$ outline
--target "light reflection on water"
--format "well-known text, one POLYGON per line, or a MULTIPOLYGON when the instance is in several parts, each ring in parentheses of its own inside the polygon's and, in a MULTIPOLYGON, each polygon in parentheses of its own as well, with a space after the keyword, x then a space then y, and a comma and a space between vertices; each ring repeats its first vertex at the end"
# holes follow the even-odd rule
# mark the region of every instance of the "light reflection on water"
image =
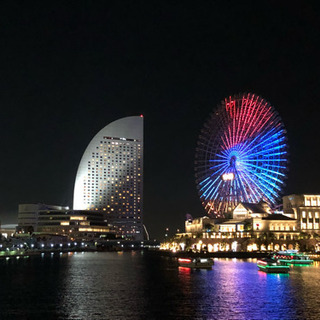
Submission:
POLYGON ((41 318, 50 319, 238 319, 318 319, 320 308, 318 304, 318 292, 320 288, 320 265, 317 261, 313 266, 301 267, 291 267, 290 275, 267 274, 257 270, 256 260, 216 259, 212 270, 193 270, 177 267, 176 262, 171 259, 138 252, 126 253, 84 253, 56 255, 35 258, 5 261, 0 261, 1 290, 0 295, 1 310, 0 319, 37 319, 41 318))

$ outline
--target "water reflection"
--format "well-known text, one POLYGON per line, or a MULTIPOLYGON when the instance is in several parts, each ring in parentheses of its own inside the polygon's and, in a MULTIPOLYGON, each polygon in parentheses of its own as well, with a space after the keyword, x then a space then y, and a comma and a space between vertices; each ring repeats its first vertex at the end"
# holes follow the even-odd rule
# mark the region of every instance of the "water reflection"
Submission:
POLYGON ((0 302, 2 307, 1 319, 36 319, 40 318, 57 319, 238 319, 317 319, 320 311, 316 295, 320 288, 320 262, 315 262, 314 266, 302 267, 291 266, 289 275, 268 274, 258 271, 255 260, 216 259, 212 270, 194 270, 178 267, 176 261, 168 258, 134 252, 118 252, 113 253, 89 253, 46 255, 38 258, 0 261, 0 279, 1 283, 0 302))
POLYGON ((65 286, 63 289, 64 294, 62 304, 64 307, 64 316, 80 319, 121 319, 136 318, 143 313, 144 307, 144 294, 143 290, 144 274, 141 269, 141 262, 134 255, 126 254, 118 253, 101 254, 93 253, 75 257, 70 261, 71 266, 66 276, 65 286))
MULTIPOLYGON (((219 319, 223 318, 232 319, 311 319, 313 312, 306 312, 302 306, 305 305, 305 298, 306 292, 300 288, 295 288, 296 283, 300 286, 305 286, 306 282, 302 279, 297 282, 295 278, 300 274, 310 277, 307 272, 309 269, 294 267, 290 275, 286 274, 268 274, 258 271, 254 260, 250 262, 246 261, 225 259, 226 260, 216 260, 212 272, 205 271, 196 273, 190 272, 191 279, 187 278, 188 282, 189 298, 200 303, 195 304, 196 317, 210 319, 219 319), (192 282, 192 287, 197 289, 198 293, 193 292, 189 290, 189 282, 192 282)), ((316 302, 309 299, 312 308, 318 308, 316 302)), ((310 271, 317 271, 318 265, 315 268, 311 267, 310 271)), ((312 277, 320 277, 316 272, 312 277)), ((314 301, 317 296, 313 293, 314 301)), ((320 284, 316 284, 319 289, 320 284)))

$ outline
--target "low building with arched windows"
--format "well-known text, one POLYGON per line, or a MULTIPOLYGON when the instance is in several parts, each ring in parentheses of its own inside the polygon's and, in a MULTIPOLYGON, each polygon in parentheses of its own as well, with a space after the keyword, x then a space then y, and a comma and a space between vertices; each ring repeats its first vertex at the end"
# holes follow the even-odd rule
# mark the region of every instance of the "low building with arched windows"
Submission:
POLYGON ((234 210, 232 219, 213 219, 206 216, 193 219, 189 218, 185 223, 185 233, 178 233, 173 240, 162 245, 163 249, 184 250, 187 248, 198 251, 206 251, 210 252, 221 251, 257 251, 295 249, 299 249, 299 241, 301 237, 301 231, 299 227, 299 220, 295 219, 293 215, 272 212, 271 207, 266 203, 262 201, 258 203, 239 203, 234 210))

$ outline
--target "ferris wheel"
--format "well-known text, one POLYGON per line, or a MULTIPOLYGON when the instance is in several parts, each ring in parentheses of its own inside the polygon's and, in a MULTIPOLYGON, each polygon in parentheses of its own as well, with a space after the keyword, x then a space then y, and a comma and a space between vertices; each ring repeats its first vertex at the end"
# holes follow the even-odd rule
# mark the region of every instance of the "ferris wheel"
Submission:
POLYGON ((204 125, 198 140, 195 161, 196 182, 201 201, 207 213, 216 217, 222 217, 231 212, 239 202, 257 203, 262 200, 271 205, 275 204, 281 193, 286 175, 288 160, 286 132, 280 117, 273 107, 264 99, 254 94, 246 93, 227 98, 216 108, 204 125))

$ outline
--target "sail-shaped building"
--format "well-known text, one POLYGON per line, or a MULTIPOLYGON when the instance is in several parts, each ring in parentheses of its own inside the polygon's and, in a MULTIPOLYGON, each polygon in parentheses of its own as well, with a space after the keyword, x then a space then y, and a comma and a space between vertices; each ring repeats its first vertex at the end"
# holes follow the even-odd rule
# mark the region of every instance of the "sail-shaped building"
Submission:
POLYGON ((109 124, 97 133, 86 148, 79 165, 76 177, 74 189, 74 197, 73 208, 76 210, 82 210, 99 211, 104 212, 107 221, 117 227, 118 232, 124 239, 139 240, 143 240, 143 116, 132 116, 119 119, 109 124))

